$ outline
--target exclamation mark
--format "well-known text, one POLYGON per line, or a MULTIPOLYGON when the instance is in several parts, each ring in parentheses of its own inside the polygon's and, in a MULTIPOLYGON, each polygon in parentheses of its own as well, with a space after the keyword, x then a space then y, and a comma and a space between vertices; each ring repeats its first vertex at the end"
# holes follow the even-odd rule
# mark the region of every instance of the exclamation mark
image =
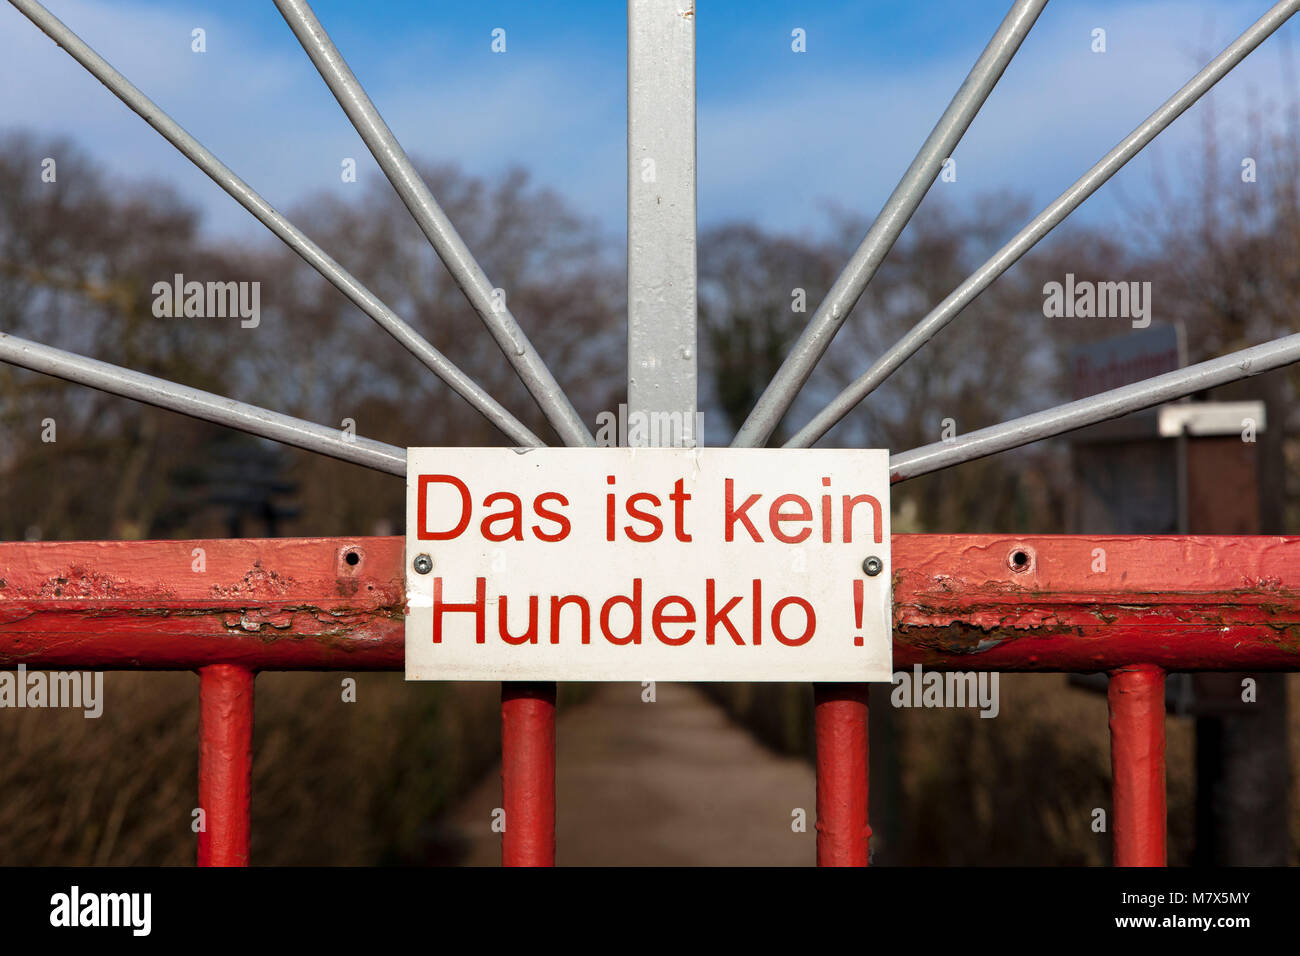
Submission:
MULTIPOLYGON (((854 597, 855 617, 856 629, 862 630, 863 624, 864 582, 860 579, 854 581, 854 597)), ((854 644, 859 647, 864 646, 864 639, 863 635, 859 634, 854 636, 854 644)))

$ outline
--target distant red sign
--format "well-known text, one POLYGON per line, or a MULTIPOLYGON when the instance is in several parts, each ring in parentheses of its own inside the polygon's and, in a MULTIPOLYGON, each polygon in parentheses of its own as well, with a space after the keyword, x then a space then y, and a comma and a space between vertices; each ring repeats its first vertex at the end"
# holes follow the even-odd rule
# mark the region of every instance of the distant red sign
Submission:
POLYGON ((1079 399, 1178 369, 1185 364, 1177 329, 1174 325, 1153 326, 1138 332, 1077 347, 1070 352, 1071 391, 1073 399, 1079 399))

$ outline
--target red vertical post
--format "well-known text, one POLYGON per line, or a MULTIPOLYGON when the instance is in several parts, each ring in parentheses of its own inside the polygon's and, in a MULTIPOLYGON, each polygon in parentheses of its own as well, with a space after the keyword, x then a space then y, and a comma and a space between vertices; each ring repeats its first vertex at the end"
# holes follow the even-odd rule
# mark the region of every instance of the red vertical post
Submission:
POLYGON ((254 673, 247 668, 228 664, 215 664, 199 668, 200 694, 199 804, 203 812, 203 826, 198 835, 198 866, 247 866, 249 862, 252 748, 252 735, 254 716, 254 673))
POLYGON ((868 686, 864 684, 823 683, 814 685, 817 788, 817 866, 867 866, 869 861, 868 788, 868 686))
POLYGON ((1163 669, 1153 665, 1135 665, 1111 672, 1108 692, 1113 788, 1113 807, 1114 865, 1119 866, 1166 866, 1165 677, 1163 669))
POLYGON ((552 682, 528 683, 502 683, 502 778, 505 827, 502 837, 502 866, 554 866, 555 856, 555 727, 556 684, 552 682))

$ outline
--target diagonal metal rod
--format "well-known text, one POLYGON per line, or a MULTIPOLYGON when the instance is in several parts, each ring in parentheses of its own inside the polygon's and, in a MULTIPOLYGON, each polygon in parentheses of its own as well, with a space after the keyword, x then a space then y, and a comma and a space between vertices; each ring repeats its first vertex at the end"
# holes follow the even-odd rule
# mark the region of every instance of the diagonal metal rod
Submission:
POLYGON ((1048 438, 1170 401, 1209 388, 1239 380, 1300 361, 1300 333, 1282 338, 1132 384, 976 431, 947 442, 943 441, 891 456, 890 462, 891 480, 897 482, 1048 438))
POLYGON ((495 294, 491 282, 427 186, 307 2, 303 0, 274 0, 275 4, 391 184, 562 440, 571 446, 594 445, 593 436, 505 304, 495 294))
POLYGON ((969 127, 1049 0, 1017 0, 1009 11, 852 256, 735 437, 733 445, 743 447, 764 446, 784 416, 930 188, 945 162, 969 127))
POLYGON ((867 371, 844 390, 787 443, 786 447, 810 447, 937 333, 983 291, 1223 77, 1300 9, 1300 0, 1284 0, 1275 5, 1061 195, 887 351, 867 371))
POLYGON ((35 0, 9 0, 19 10, 118 97, 277 236, 506 435, 521 445, 542 446, 540 439, 311 240, 284 217, 56 17, 35 0))
POLYGON ((341 431, 236 401, 166 380, 9 335, 0 332, 0 361, 204 420, 391 474, 404 476, 406 472, 406 449, 360 437, 344 438, 341 431))

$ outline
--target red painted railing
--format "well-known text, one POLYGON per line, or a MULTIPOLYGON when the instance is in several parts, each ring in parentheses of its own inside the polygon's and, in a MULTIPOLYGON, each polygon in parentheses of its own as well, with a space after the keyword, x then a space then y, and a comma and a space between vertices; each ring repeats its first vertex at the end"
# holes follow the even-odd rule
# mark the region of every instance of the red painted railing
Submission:
MULTIPOLYGON (((895 666, 955 670, 1110 672, 1115 861, 1119 865, 1162 865, 1165 860, 1164 681, 1165 671, 1300 669, 1300 537, 1043 537, 900 535, 893 538, 895 666)), ((201 675, 199 800, 206 818, 197 853, 200 865, 247 865, 254 676, 260 670, 402 670, 404 639, 404 544, 400 538, 0 543, 0 667, 195 670, 201 675)), ((502 776, 507 825, 503 840, 504 864, 549 865, 555 852, 555 687, 505 684, 502 705, 502 776)), ((868 861, 866 685, 829 684, 816 687, 818 862, 823 865, 863 865, 868 861)))

